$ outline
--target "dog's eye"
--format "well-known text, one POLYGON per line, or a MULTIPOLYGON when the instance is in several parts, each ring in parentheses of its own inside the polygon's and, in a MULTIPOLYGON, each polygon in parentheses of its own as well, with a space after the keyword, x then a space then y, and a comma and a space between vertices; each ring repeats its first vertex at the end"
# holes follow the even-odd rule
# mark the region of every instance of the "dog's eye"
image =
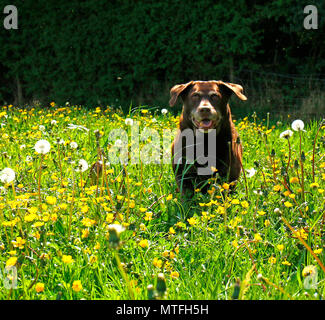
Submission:
POLYGON ((202 97, 197 93, 195 93, 192 95, 192 99, 197 100, 198 100, 202 97))
POLYGON ((213 100, 217 99, 218 97, 218 95, 214 93, 212 94, 210 94, 210 99, 213 100))

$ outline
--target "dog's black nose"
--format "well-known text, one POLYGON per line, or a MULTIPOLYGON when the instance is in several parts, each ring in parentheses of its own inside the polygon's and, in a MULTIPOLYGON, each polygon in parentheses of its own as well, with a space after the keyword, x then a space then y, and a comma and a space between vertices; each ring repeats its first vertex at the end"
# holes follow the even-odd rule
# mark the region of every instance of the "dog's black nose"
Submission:
POLYGON ((211 108, 208 106, 201 106, 198 108, 198 112, 203 114, 207 114, 211 112, 211 108))

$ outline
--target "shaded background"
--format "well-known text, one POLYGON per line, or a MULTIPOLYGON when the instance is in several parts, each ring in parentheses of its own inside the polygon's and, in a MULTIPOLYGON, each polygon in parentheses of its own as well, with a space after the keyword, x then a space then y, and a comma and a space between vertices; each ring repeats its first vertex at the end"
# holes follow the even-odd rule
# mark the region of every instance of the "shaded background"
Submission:
POLYGON ((190 1, 160 0, 137 1, 131 0, 94 1, 30 0, 11 2, 0 0, 2 13, 6 4, 14 4, 18 10, 18 30, 0 30, 0 103, 27 104, 39 103, 46 105, 53 101, 63 105, 66 101, 91 107, 106 105, 120 106, 126 110, 131 105, 158 105, 164 107, 168 104, 170 88, 175 84, 195 80, 223 80, 242 84, 249 99, 246 104, 240 103, 240 108, 236 108, 237 101, 233 97, 232 102, 238 115, 256 111, 261 113, 270 112, 275 114, 298 113, 302 118, 325 116, 325 1, 278 0, 274 1, 231 0, 223 1, 202 0, 190 1), (318 7, 318 30, 307 30, 303 29, 304 7, 312 3, 318 7))

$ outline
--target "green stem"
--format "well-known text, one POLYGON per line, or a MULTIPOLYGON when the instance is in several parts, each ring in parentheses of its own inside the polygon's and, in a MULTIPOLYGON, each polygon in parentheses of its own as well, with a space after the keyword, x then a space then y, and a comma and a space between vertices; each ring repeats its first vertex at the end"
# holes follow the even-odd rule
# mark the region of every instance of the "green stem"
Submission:
POLYGON ((301 134, 301 130, 299 130, 300 144, 300 158, 301 174, 301 181, 302 195, 302 199, 304 203, 305 201, 304 184, 304 173, 303 162, 301 157, 302 153, 301 147, 302 141, 301 134))
POLYGON ((123 278, 126 283, 128 290, 129 296, 133 301, 134 299, 134 293, 128 279, 127 274, 126 274, 122 265, 117 251, 115 253, 115 257, 117 264, 119 270, 123 278))
POLYGON ((38 190, 39 204, 40 212, 42 215, 42 207, 41 190, 41 178, 42 168, 43 158, 43 154, 41 154, 40 167, 39 171, 38 186, 38 190))

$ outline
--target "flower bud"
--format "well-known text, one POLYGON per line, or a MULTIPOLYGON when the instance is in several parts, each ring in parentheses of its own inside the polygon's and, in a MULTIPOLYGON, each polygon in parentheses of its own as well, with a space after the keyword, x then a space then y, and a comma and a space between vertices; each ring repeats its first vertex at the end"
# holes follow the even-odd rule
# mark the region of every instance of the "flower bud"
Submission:
POLYGON ((113 248, 118 248, 120 244, 120 233, 124 231, 125 230, 124 227, 118 224, 112 224, 108 226, 108 230, 109 234, 108 237, 109 245, 113 248))
POLYGON ((167 288, 164 275, 163 273, 159 273, 157 277, 157 283, 156 288, 157 292, 161 298, 162 297, 163 297, 167 289, 167 288))
POLYGON ((235 300, 237 300, 239 296, 240 292, 240 279, 237 279, 235 284, 234 286, 234 290, 232 295, 232 299, 235 300))
POLYGON ((155 300, 156 296, 155 289, 154 291, 154 286, 151 284, 150 283, 147 287, 147 292, 149 301, 150 300, 155 300))

